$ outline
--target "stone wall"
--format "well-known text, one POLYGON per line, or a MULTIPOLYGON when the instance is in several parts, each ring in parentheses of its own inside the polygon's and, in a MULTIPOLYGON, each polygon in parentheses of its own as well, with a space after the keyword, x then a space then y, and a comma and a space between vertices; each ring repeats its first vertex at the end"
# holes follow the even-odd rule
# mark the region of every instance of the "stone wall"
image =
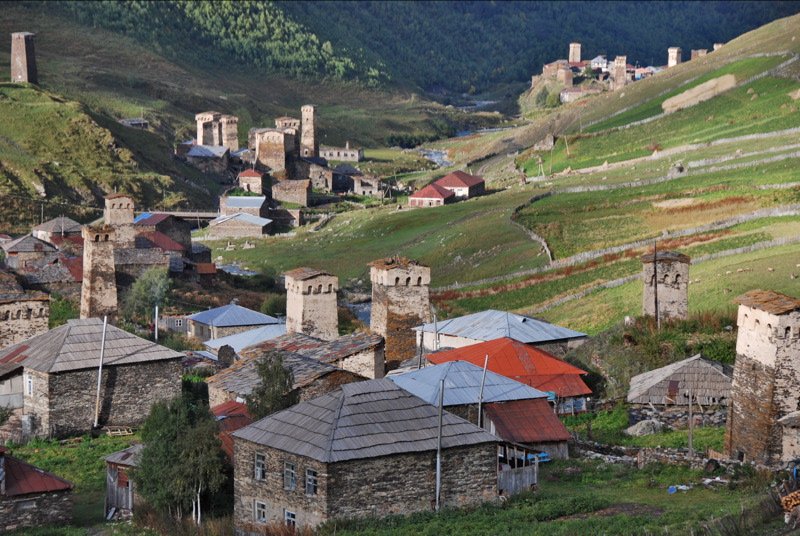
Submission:
POLYGON ((372 379, 380 378, 384 377, 385 363, 384 345, 382 342, 380 345, 364 350, 356 354, 351 355, 332 364, 342 369, 364 377, 372 379))
POLYGON ((275 201, 293 203, 304 207, 309 205, 309 198, 311 190, 311 182, 308 180, 284 180, 274 184, 272 190, 272 196, 275 201))
POLYGON ((233 219, 222 222, 208 227, 206 235, 208 239, 243 238, 254 238, 261 237, 267 234, 270 228, 270 224, 263 226, 255 225, 233 219))
MULTIPOLYGON (((632 425, 644 420, 655 419, 677 429, 688 429, 688 405, 678 406, 647 406, 631 405, 629 409, 629 423, 632 425)), ((696 405, 693 409, 693 418, 696 426, 724 426, 727 421, 728 408, 717 406, 699 408, 696 405)))
POLYGON ((387 286, 373 283, 371 318, 371 330, 383 336, 385 340, 385 357, 387 366, 391 369, 402 361, 415 355, 416 351, 416 336, 413 328, 430 320, 429 297, 429 290, 427 285, 403 287, 387 286))
POLYGON ((772 405, 774 369, 756 360, 743 355, 737 355, 734 372, 725 438, 725 450, 733 458, 750 461, 767 462, 769 455, 769 445, 772 432, 773 410, 772 405))
MULTIPOLYGON (((100 425, 136 426, 142 423, 148 415, 151 405, 157 401, 168 400, 180 394, 182 367, 179 359, 104 367, 101 383, 100 425)), ((35 415, 36 428, 35 435, 43 437, 52 436, 60 437, 88 432, 93 428, 97 382, 97 369, 50 374, 26 370, 24 374, 30 374, 35 378, 34 393, 31 397, 24 391, 25 414, 35 415)))
POLYGON ((320 274, 314 277, 303 280, 296 280, 287 275, 285 284, 287 293, 286 328, 287 333, 299 333, 330 341, 339 337, 337 303, 338 277, 327 274, 320 274))
POLYGON ((688 316, 688 298, 689 266, 688 262, 671 262, 660 259, 656 262, 644 262, 643 267, 643 279, 644 283, 643 300, 643 316, 655 316, 656 274, 658 279, 657 286, 658 310, 661 319, 673 318, 684 319, 688 316))
POLYGON ((39 298, 31 294, 30 299, 21 299, 14 301, 0 301, 0 348, 4 348, 45 332, 49 329, 48 325, 50 310, 49 298, 45 296, 39 298))
POLYGON ((46 525, 60 526, 62 527, 71 523, 73 502, 71 489, 62 491, 27 495, 10 497, 0 494, 0 533, 31 527, 38 527, 46 525))
POLYGON ((11 82, 16 83, 27 83, 38 84, 38 75, 35 57, 34 34, 27 32, 17 32, 12 34, 11 59, 10 63, 11 73, 11 82))
POLYGON ((115 268, 115 256, 114 251, 115 233, 112 227, 107 226, 93 228, 83 227, 84 248, 83 253, 83 273, 80 310, 80 318, 102 317, 106 315, 113 319, 117 312, 117 292, 115 268))
POLYGON ((300 155, 304 157, 315 157, 319 156, 319 144, 316 132, 315 116, 316 108, 312 105, 305 105, 301 107, 301 126, 300 149, 300 155))

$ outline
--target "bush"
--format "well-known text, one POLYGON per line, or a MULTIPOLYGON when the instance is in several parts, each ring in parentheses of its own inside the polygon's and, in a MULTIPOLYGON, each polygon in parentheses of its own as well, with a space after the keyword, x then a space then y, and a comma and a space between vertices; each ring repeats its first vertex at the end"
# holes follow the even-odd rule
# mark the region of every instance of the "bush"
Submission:
POLYGON ((51 294, 50 305, 49 328, 51 329, 64 324, 70 319, 75 319, 79 317, 79 313, 78 306, 72 301, 65 298, 58 294, 54 293, 51 294))
POLYGON ((286 294, 270 294, 265 297, 260 309, 262 313, 273 316, 286 316, 286 294))

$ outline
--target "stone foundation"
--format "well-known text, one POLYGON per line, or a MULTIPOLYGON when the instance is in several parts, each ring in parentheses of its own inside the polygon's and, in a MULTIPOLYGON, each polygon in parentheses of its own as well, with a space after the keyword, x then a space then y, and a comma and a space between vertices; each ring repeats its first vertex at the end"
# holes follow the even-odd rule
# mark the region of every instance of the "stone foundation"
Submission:
POLYGON ((0 494, 0 533, 26 528, 47 525, 67 526, 72 520, 72 495, 70 490, 63 491, 9 497, 0 494))

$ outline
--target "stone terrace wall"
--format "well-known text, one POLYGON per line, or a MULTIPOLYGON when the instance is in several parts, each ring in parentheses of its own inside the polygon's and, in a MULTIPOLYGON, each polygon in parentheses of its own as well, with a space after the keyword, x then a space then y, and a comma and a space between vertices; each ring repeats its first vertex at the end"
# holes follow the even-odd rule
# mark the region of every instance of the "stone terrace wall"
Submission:
POLYGON ((7 497, 0 494, 0 533, 28 527, 38 527, 44 525, 57 525, 61 526, 69 524, 72 520, 72 493, 68 490, 63 491, 28 495, 16 497, 7 497))

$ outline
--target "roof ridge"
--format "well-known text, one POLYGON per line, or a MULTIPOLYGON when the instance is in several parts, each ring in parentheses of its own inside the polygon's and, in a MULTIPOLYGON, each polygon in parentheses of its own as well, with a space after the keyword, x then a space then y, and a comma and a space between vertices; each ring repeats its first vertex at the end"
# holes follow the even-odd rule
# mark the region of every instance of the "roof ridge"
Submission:
POLYGON ((344 389, 340 387, 341 397, 333 416, 330 432, 325 444, 324 452, 327 460, 332 460, 332 449, 334 437, 337 428, 337 424, 343 407, 346 396, 344 389))

